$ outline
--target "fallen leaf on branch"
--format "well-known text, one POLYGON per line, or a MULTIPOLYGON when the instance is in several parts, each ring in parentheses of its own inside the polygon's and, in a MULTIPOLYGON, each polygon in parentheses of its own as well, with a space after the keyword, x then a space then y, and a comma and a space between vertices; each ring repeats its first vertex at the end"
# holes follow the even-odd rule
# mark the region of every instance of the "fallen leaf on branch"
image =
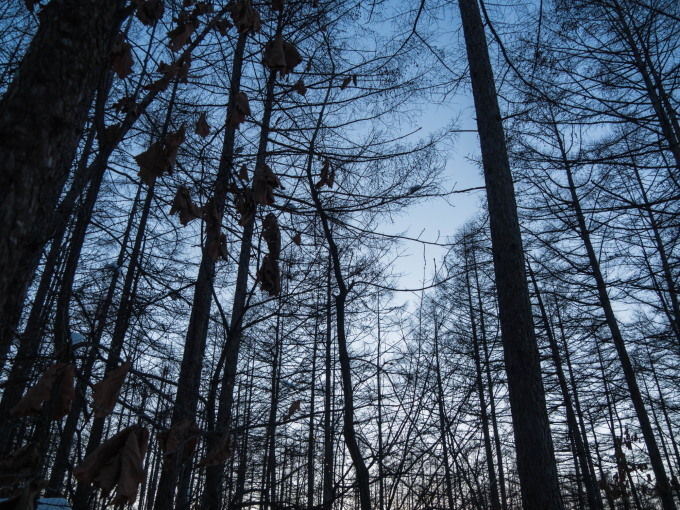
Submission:
POLYGON ((296 401, 292 402, 288 410, 288 412, 285 418, 287 420, 291 418, 295 412, 299 410, 301 405, 301 400, 294 400, 296 401))
POLYGON ((132 0, 137 5, 136 16, 145 26, 152 26, 163 16, 165 8, 164 7, 163 0, 132 0))
POLYGON ((243 92, 239 92, 235 97, 233 110, 227 120, 228 126, 233 129, 238 129, 240 125, 246 120, 246 117, 251 115, 251 112, 247 95, 243 92))
POLYGON ((297 245, 297 246, 301 246, 301 235, 299 232, 295 234, 292 239, 293 243, 297 245))
POLYGON ((191 42, 191 36, 198 26, 198 22, 193 19, 184 22, 180 22, 178 26, 167 33, 170 38, 169 48, 174 52, 177 52, 184 46, 191 42))
POLYGON ((184 142, 185 136, 185 128, 183 124, 178 131, 168 134, 165 139, 152 143, 148 150, 134 157, 140 167, 139 175, 148 186, 152 185, 155 179, 166 173, 171 173, 175 163, 178 150, 180 145, 184 142))
POLYGON ((329 159, 325 159, 324 164, 321 171, 320 180, 316 183, 316 187, 319 188, 326 184, 330 188, 332 188, 334 184, 335 172, 335 168, 331 164, 329 159))
POLYGON ((302 79, 300 79, 293 85, 292 90, 303 96, 305 96, 307 91, 307 89, 302 79))
POLYGON ((253 198, 253 192, 247 188, 246 189, 234 191, 234 201, 236 210, 239 214, 239 225, 244 226, 251 221, 255 214, 256 210, 256 204, 253 198))
POLYGON ((278 296, 280 292, 280 273, 278 261, 269 257, 267 254, 263 258, 262 265, 258 270, 256 276, 258 282, 261 283, 261 290, 269 293, 270 296, 278 296))
POLYGON ((192 457, 198 444, 200 430, 195 421, 191 418, 184 418, 171 427, 168 431, 160 432, 158 435, 159 445, 164 454, 163 470, 167 470, 176 461, 179 454, 179 461, 184 462, 192 457))
POLYGON ((180 223, 185 226, 192 221, 201 217, 202 215, 202 209, 192 201, 188 190, 185 186, 180 186, 175 195, 170 211, 170 215, 179 214, 180 223))
POLYGON ((253 177, 253 197, 256 203, 263 205, 272 205, 274 202, 273 190, 277 188, 281 187, 280 181, 268 165, 264 164, 257 167, 255 169, 253 177))
POLYGON ((352 80, 352 77, 350 76, 344 78, 340 86, 340 89, 343 90, 349 85, 352 80))

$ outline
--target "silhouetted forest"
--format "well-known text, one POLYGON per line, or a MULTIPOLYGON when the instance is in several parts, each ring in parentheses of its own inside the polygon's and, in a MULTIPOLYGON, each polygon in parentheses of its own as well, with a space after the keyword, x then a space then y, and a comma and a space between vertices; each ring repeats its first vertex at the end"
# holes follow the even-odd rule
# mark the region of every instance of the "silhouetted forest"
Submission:
POLYGON ((680 502, 680 114, 680 3, 675 0, 552 0, 489 2, 481 0, 3 0, 0 11, 0 510, 179 509, 338 510, 675 510, 680 502), (414 207, 427 207, 432 218, 451 217, 451 229, 439 238, 408 230, 414 207), (403 256, 433 246, 444 256, 405 265, 403 256), (480 174, 480 187, 464 189, 455 183, 470 168, 480 174), (457 200, 476 192, 480 198, 478 211, 456 209, 457 200), (465 118, 473 117, 475 147, 462 146, 465 118), (421 280, 420 288, 405 285, 404 272, 421 280))

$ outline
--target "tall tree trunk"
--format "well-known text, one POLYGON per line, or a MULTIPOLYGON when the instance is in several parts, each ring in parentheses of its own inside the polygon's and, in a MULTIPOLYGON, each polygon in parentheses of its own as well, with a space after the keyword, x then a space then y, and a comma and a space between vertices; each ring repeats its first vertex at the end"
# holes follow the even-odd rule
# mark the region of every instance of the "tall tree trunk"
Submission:
POLYGON ((657 480, 659 493, 664 510, 675 510, 676 506, 674 502, 663 462, 649 417, 637 382, 636 375, 608 295, 607 286, 600 268, 599 261, 591 240, 577 192, 570 164, 562 138, 554 122, 552 128, 558 144, 564 168, 567 178, 571 202, 578 226, 578 232, 585 247, 592 276, 595 281, 599 299, 624 375, 625 379, 647 448, 651 466, 657 480))
POLYGON ((527 262, 528 271, 533 284, 537 302, 550 348, 552 358, 563 399, 567 417, 567 424, 570 436, 575 448, 575 453, 578 460, 578 467, 584 483, 590 510, 603 510, 603 505, 597 485, 595 473, 590 468, 584 443, 574 409, 566 377, 563 370, 561 356, 536 279, 530 264, 527 262))
POLYGON ((517 464, 525 510, 561 510, 563 505, 560 493, 554 452, 546 406, 539 356, 533 324, 515 196, 501 117, 485 34, 477 0, 458 0, 460 9, 470 70, 485 178, 500 319, 517 456, 517 464))
POLYGON ((108 55, 123 17, 121 0, 104 0, 85 3, 79 0, 53 0, 42 9, 40 26, 9 88, 0 101, 0 159, 3 163, 3 171, 0 175, 0 310, 4 311, 9 297, 18 291, 10 287, 16 279, 28 283, 34 269, 22 263, 38 257, 47 240, 36 235, 42 222, 53 213, 66 178, 101 74, 109 66, 108 55), (31 271, 30 275, 19 274, 31 271))

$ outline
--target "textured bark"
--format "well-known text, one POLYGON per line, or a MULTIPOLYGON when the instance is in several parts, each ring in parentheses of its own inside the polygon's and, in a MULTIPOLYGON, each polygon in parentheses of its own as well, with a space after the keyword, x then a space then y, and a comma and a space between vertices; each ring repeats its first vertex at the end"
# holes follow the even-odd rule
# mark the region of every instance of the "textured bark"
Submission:
POLYGON ((32 269, 25 261, 36 260, 48 239, 36 237, 37 225, 53 213, 80 137, 101 71, 109 66, 108 55, 120 22, 118 11, 123 2, 119 0, 84 1, 80 0, 52 0, 41 12, 41 24, 12 83, 0 102, 0 160, 3 166, 0 176, 0 310, 5 310, 6 303, 14 291, 10 286, 18 278, 24 282, 31 279, 18 274, 32 269))
POLYGON ((563 505, 559 489, 555 459, 547 412, 538 350, 533 325, 514 190, 500 112, 484 29, 477 0, 459 0, 473 91, 484 171, 489 214, 493 256, 509 393, 517 456, 517 465, 525 510, 561 510, 563 505))

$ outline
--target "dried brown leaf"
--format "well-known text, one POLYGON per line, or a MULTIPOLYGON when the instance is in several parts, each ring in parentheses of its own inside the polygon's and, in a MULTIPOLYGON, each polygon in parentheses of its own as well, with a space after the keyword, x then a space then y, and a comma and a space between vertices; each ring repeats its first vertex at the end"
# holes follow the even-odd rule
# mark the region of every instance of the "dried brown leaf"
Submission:
POLYGON ((13 451, 4 459, 0 463, 0 486, 8 486, 13 485, 21 479, 31 476, 33 467, 37 462, 41 455, 37 443, 29 443, 13 451))
POLYGON ((264 164, 256 167, 253 176, 253 197, 256 203, 263 205, 272 205, 274 202, 273 190, 277 188, 281 187, 280 181, 268 165, 264 164))
POLYGON ((95 418, 105 417, 113 411, 118 400, 122 386, 124 382, 131 365, 130 361, 127 361, 118 367, 106 373, 104 379, 93 386, 93 401, 92 406, 95 410, 94 415, 95 418))
POLYGON ((10 410, 10 414, 17 417, 36 416, 40 411, 44 402, 50 399, 54 385, 59 381, 60 386, 57 392, 57 401, 51 403, 51 419, 59 419, 66 415, 70 411, 71 403, 75 395, 74 384, 74 379, 75 373, 73 365, 65 363, 59 362, 53 365, 43 374, 35 385, 31 387, 18 403, 10 410))
POLYGON ((252 7, 250 0, 239 0, 231 6, 230 13, 234 24, 241 35, 250 32, 256 32, 260 30, 261 26, 261 20, 259 15, 256 10, 252 7))
POLYGON ((177 52, 184 46, 191 42, 191 36, 198 26, 198 21, 191 19, 185 22, 180 22, 176 28, 175 28, 167 33, 170 38, 169 46, 173 52, 177 52))
POLYGON ((132 68, 134 64, 131 45, 125 40, 124 34, 119 33, 116 38, 110 53, 109 55, 112 62, 112 69, 120 79, 123 79, 133 72, 132 68))
POLYGON ((165 10, 163 0, 132 0, 137 5, 136 16, 145 26, 153 26, 163 15, 165 10))
POLYGON ((226 19, 221 19, 214 23, 214 27, 220 34, 221 35, 226 37, 228 34, 228 30, 234 26, 233 24, 226 19))
POLYGON ((228 126, 233 129, 238 129, 241 123, 245 122, 247 116, 251 116, 251 111, 247 95, 243 92, 239 92, 234 99, 234 106, 232 111, 227 120, 228 126))
POLYGON ((293 86, 291 90, 292 90, 303 96, 305 96, 307 91, 307 89, 302 79, 299 79, 293 86))
POLYGON ((278 224, 276 216, 272 213, 268 213, 263 221, 262 237, 267 244, 270 258, 276 260, 278 260, 280 256, 281 242, 280 230, 278 224))
POLYGON ((247 181, 249 177, 248 174, 248 169, 246 164, 244 164, 240 167, 238 176, 240 180, 247 181))
POLYGON ((164 460, 163 469, 166 470, 176 461, 179 454, 180 463, 192 458, 198 443, 200 430, 193 418, 183 418, 168 430, 158 434, 159 445, 164 454, 164 460))
POLYGON ((280 292, 280 273, 278 261, 269 257, 267 254, 263 258, 262 265, 258 270, 256 276, 258 282, 261 283, 261 290, 269 293, 270 296, 278 296, 280 292))
POLYGON ((284 8, 285 2, 284 0, 271 0, 271 7, 274 12, 282 12, 284 8))
POLYGON ((280 36, 266 44, 263 54, 263 64, 271 70, 278 71, 281 77, 285 76, 293 70, 303 60, 295 45, 280 36))
POLYGON ((292 402, 288 410, 288 412, 285 418, 287 420, 291 418, 295 412, 299 410, 301 405, 301 400, 294 400, 296 401, 292 402))
POLYGON ((207 121, 205 111, 200 116, 195 129, 195 133, 202 137, 202 138, 206 138, 210 133, 210 127, 207 121))
POLYGON ((218 443, 214 449, 206 454, 205 458, 198 463, 198 467, 207 467, 219 465, 223 463, 232 455, 231 438, 229 434, 224 434, 220 439, 218 443))
POLYGON ((340 86, 340 89, 343 90, 349 85, 352 80, 352 76, 348 76, 344 78, 340 86))
POLYGON ((234 199, 235 207, 239 215, 239 225, 244 226, 250 222, 254 216, 256 211, 256 204, 253 197, 253 193, 250 189, 234 190, 234 199))
POLYGON ((185 128, 183 124, 180 129, 173 133, 169 133, 164 140, 155 142, 144 152, 136 156, 135 159, 140 166, 140 170, 138 174, 149 186, 159 177, 165 173, 171 173, 175 163, 178 149, 185 139, 185 128))
POLYGON ((175 195, 170 211, 170 215, 179 214, 180 223, 185 226, 192 221, 201 217, 202 215, 202 209, 192 201, 188 190, 185 186, 180 186, 175 195))
POLYGON ((302 241, 301 239, 301 235, 299 232, 295 234, 292 239, 293 243, 297 245, 297 246, 301 246, 302 241))
POLYGON ((325 159, 324 164, 321 171, 320 180, 316 183, 316 187, 319 188, 326 184, 330 188, 332 188, 334 184, 335 172, 335 168, 331 164, 329 159, 325 159))

